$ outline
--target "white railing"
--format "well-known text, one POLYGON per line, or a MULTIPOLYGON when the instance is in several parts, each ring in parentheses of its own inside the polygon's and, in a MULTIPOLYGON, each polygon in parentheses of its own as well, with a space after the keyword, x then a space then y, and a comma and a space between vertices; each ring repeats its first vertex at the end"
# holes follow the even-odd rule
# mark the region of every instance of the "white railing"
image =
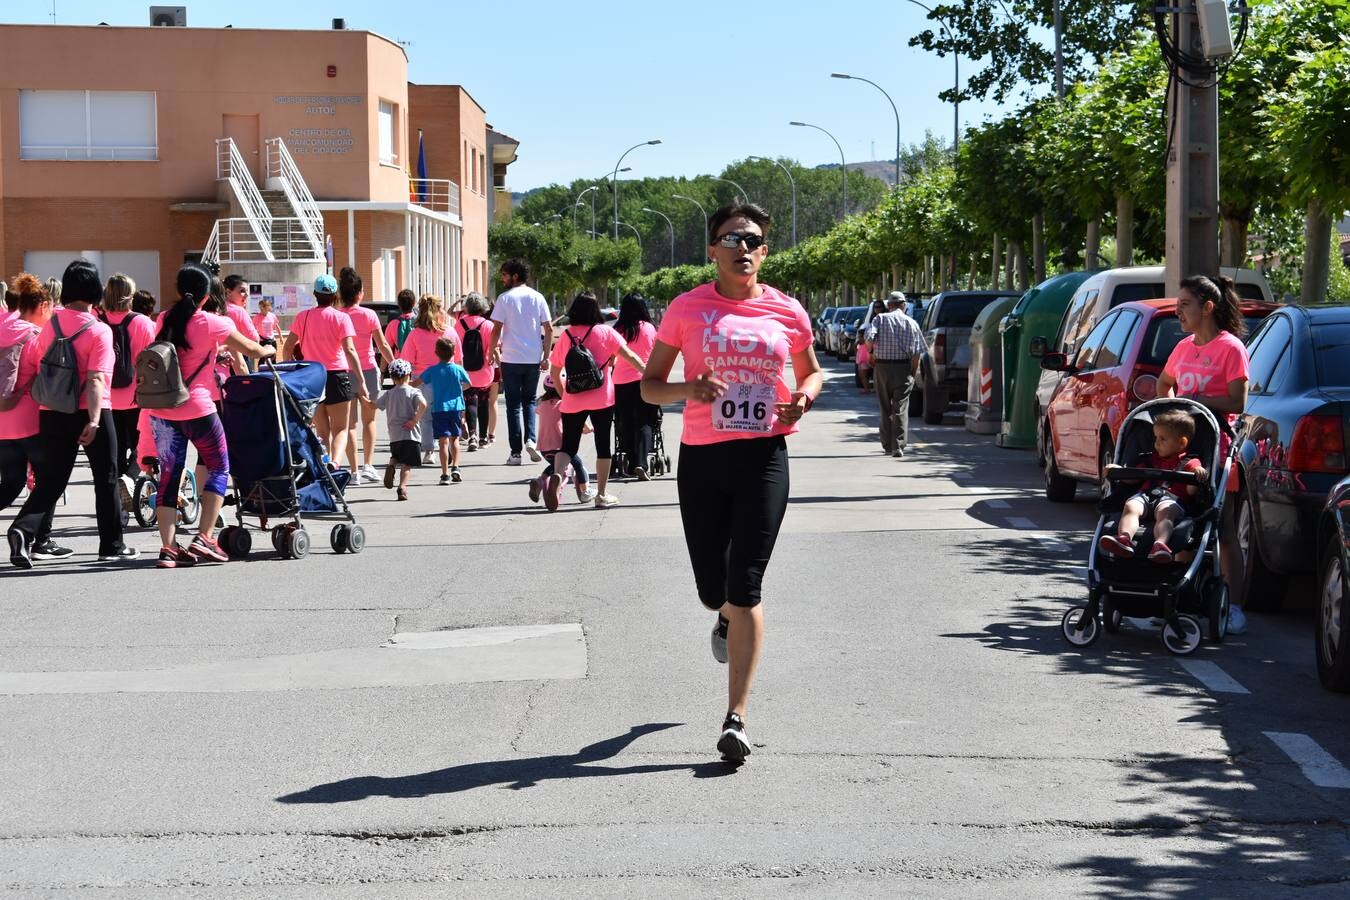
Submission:
POLYGON ((273 218, 271 248, 275 259, 281 261, 325 261, 323 245, 313 243, 312 224, 301 217, 273 218))
POLYGON ((292 207, 298 214, 312 247, 315 256, 322 256, 324 247, 324 234, 323 217, 302 175, 281 138, 274 138, 266 140, 266 179, 279 179, 283 191, 292 207))
POLYGON ((270 230, 272 216, 245 162, 231 138, 218 138, 217 142, 217 180, 228 181, 245 215, 245 220, 253 231, 257 243, 269 255, 265 258, 270 259, 270 230))
POLYGON ((460 188, 454 181, 446 179, 425 179, 409 178, 409 202, 423 207, 434 212, 451 214, 458 216, 460 211, 460 188))
POLYGON ((216 220, 203 254, 204 261, 226 264, 237 263, 283 261, 318 262, 323 260, 323 255, 312 247, 307 230, 299 218, 271 219, 270 240, 265 244, 260 241, 249 220, 245 218, 229 218, 216 220))
POLYGON ((213 223, 213 227, 202 255, 202 261, 209 263, 218 263, 219 259, 220 241, 219 237, 220 225, 220 221, 213 223))

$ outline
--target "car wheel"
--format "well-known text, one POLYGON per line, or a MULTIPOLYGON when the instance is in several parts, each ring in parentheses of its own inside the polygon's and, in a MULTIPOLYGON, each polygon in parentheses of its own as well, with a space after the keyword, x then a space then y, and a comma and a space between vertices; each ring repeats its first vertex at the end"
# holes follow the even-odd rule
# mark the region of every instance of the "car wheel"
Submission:
POLYGON ((923 405, 922 419, 925 423, 931 425, 941 425, 946 407, 945 396, 940 389, 925 377, 922 385, 923 405))
POLYGON ((1240 496, 1236 519, 1238 543, 1242 553, 1244 593, 1245 597, 1244 608, 1248 610, 1269 611, 1279 609, 1283 603, 1284 587, 1261 559, 1259 528, 1256 522, 1254 506, 1248 491, 1243 489, 1240 496))
POLYGON ((1347 573, 1343 564, 1341 542, 1337 537, 1328 542, 1320 572, 1319 584, 1321 588, 1316 619, 1315 640, 1316 659, 1319 678, 1325 688, 1339 692, 1350 692, 1350 629, 1345 628, 1347 573))
POLYGON ((1108 438, 1102 442, 1099 451, 1099 466, 1098 470, 1099 478, 1099 484, 1104 482, 1105 474, 1107 465, 1111 464, 1113 460, 1113 446, 1108 438))
POLYGON ((1046 499, 1052 502, 1065 503, 1073 501, 1076 495, 1077 481, 1062 475, 1058 469, 1055 459, 1052 439, 1048 434, 1046 439, 1045 492, 1046 499))
POLYGON ((1035 446, 1035 460, 1038 467, 1044 468, 1046 464, 1046 457, 1045 448, 1048 432, 1048 422, 1037 409, 1037 428, 1035 446))

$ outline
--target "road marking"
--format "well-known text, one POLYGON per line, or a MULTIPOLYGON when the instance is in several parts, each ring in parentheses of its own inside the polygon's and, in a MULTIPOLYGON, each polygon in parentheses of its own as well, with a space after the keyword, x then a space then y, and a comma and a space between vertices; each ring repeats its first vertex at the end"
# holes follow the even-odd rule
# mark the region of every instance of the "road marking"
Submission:
POLYGON ((1249 694, 1250 692, 1215 663, 1207 661, 1186 659, 1179 659, 1180 665, 1212 692, 1218 693, 1249 694))
POLYGON ((1006 520, 1010 526, 1019 529, 1035 529, 1039 526, 1032 520, 1025 517, 1010 517, 1006 520))
POLYGON ((984 486, 969 486, 958 484, 959 487, 963 487, 968 493, 977 494, 991 494, 1003 492, 1002 489, 984 486))
POLYGON ((992 509, 1011 509, 1011 504, 1004 500, 994 499, 985 502, 987 506, 992 509))
POLYGON ((1296 733, 1262 732, 1299 766, 1305 776, 1316 786, 1340 789, 1350 789, 1350 772, 1308 735, 1296 733))

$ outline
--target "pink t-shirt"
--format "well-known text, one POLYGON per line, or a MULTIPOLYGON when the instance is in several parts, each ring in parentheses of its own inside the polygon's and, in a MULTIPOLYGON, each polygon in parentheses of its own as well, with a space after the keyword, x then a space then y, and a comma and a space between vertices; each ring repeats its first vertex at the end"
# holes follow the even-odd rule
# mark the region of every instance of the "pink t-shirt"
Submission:
MULTIPOLYGON (((650 323, 645 321, 638 323, 638 330, 633 339, 627 341, 628 347, 645 363, 649 358, 656 341, 657 333, 656 327, 650 323)), ((642 378, 642 374, 625 359, 620 357, 616 362, 613 374, 613 379, 616 384, 626 384, 638 381, 642 378)))
POLYGON ((226 313, 234 327, 240 334, 256 342, 260 335, 249 314, 245 305, 232 303, 226 303, 226 313))
POLYGON ((344 307, 339 310, 350 317, 355 332, 354 342, 363 370, 373 370, 377 368, 376 357, 373 335, 380 329, 378 314, 359 305, 350 307, 344 307))
POLYGON ((38 434, 39 409, 30 392, 32 382, 36 375, 40 357, 37 351, 37 335, 40 330, 37 326, 24 320, 17 314, 0 317, 0 348, 10 348, 27 338, 26 342, 20 352, 15 390, 20 396, 18 403, 11 409, 0 413, 0 440, 15 440, 38 434))
MULTIPOLYGON (((81 379, 80 409, 88 410, 87 383, 90 371, 102 371, 105 376, 105 389, 103 393, 102 408, 111 410, 112 397, 111 380, 115 359, 110 328, 99 320, 92 312, 78 312, 72 309, 63 307, 55 310, 54 321, 59 321, 63 334, 68 338, 86 323, 92 321, 92 325, 72 342, 81 379)), ((42 358, 55 339, 53 321, 49 321, 36 339, 38 358, 42 358)))
POLYGON ((810 347, 813 339, 809 317, 797 300, 766 284, 758 298, 737 301, 719 295, 714 283, 707 283, 676 298, 670 305, 658 329, 657 340, 681 352, 686 381, 709 371, 729 385, 727 393, 712 403, 688 400, 684 406, 682 443, 695 445, 797 432, 796 425, 787 426, 778 421, 772 404, 790 401, 792 391, 787 381, 787 368, 792 356, 810 347))
POLYGON ((563 435, 560 400, 555 399, 539 401, 536 408, 538 426, 537 431, 538 435, 537 448, 541 453, 550 453, 561 449, 563 435))
POLYGON ((399 324, 402 321, 415 319, 415 315, 410 313, 408 314, 402 314, 388 323, 385 328, 385 335, 386 339, 394 353, 396 358, 404 358, 400 349, 398 340, 399 324))
MULTIPOLYGON (((136 357, 155 339, 157 328, 154 320, 149 316, 123 311, 107 313, 105 317, 109 325, 119 325, 129 316, 134 316, 127 328, 130 342, 131 360, 133 368, 136 357)), ((134 374, 132 383, 124 387, 112 387, 112 410, 126 410, 136 407, 134 374)))
POLYGON ((443 337, 455 341, 455 351, 451 362, 462 363, 462 355, 459 343, 456 339, 455 331, 452 325, 441 334, 421 328, 414 328, 407 338, 400 356, 412 365, 415 374, 441 363, 435 352, 436 342, 443 337))
MULTIPOLYGON (((558 338, 550 355, 550 364, 563 370, 564 378, 566 370, 565 358, 573 343, 569 336, 585 346, 603 371, 626 345, 621 335, 610 326, 601 324, 593 326, 569 325, 558 338)), ((561 410, 563 414, 613 407, 615 400, 613 374, 606 371, 603 385, 595 389, 578 393, 562 391, 561 410)))
POLYGON ((457 354, 462 365, 462 349, 465 330, 477 328, 481 337, 484 354, 484 364, 482 368, 468 373, 472 388, 485 388, 491 385, 493 378, 493 368, 487 355, 495 325, 490 319, 466 314, 457 318, 455 328, 457 343, 457 354))
POLYGON ((292 332, 298 336, 304 360, 321 362, 329 372, 345 372, 350 370, 350 363, 343 349, 343 338, 354 338, 355 332, 351 317, 331 306, 311 308, 300 313, 292 327, 292 332))
POLYGON ((279 329, 279 321, 274 313, 269 312, 266 314, 258 313, 253 316, 251 320, 258 334, 262 338, 270 338, 275 339, 279 329))
MULTIPOLYGON (((1164 373, 1169 375, 1176 381, 1175 394, 1182 397, 1228 397, 1230 382, 1249 378, 1249 362, 1243 341, 1229 332, 1224 331, 1204 345, 1196 346, 1194 335, 1188 335, 1179 342, 1170 355, 1164 367, 1164 373)), ((1228 414, 1229 425, 1236 425, 1237 415, 1228 414)))
MULTIPOLYGON (((189 402, 177 408, 152 410, 150 415, 169 421, 187 421, 216 413, 215 402, 220 396, 214 363, 220 348, 235 330, 229 317, 198 311, 188 320, 185 337, 189 346, 179 350, 179 366, 182 378, 186 381, 189 392, 189 402), (203 366, 208 359, 211 363, 203 366)), ((169 311, 164 311, 158 318, 160 326, 169 311)))

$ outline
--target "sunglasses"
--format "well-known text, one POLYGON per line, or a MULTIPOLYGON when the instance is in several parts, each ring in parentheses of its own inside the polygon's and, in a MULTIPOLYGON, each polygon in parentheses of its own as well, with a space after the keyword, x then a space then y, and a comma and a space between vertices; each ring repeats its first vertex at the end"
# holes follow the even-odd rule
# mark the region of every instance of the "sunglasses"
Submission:
POLYGON ((715 242, 718 246, 728 249, 736 249, 743 242, 748 250, 752 252, 766 244, 766 240, 763 236, 754 234, 743 234, 735 232, 730 232, 719 237, 715 242))

